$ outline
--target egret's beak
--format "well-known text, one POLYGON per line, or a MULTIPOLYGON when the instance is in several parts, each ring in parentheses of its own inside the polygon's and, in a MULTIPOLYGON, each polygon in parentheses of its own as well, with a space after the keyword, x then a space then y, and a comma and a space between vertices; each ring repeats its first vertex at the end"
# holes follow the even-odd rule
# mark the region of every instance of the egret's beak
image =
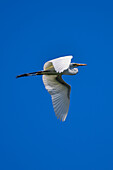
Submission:
POLYGON ((86 66, 88 64, 86 64, 74 63, 75 66, 86 66))

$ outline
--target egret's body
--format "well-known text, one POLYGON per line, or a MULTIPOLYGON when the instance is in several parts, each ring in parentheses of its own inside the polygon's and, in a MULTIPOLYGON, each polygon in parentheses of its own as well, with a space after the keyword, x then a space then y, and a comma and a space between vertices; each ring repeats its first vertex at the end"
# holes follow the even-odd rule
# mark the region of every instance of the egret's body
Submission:
POLYGON ((70 100, 70 96, 71 86, 66 83, 62 78, 62 75, 74 75, 78 73, 78 68, 75 67, 86 65, 87 64, 83 64, 71 63, 72 56, 64 56, 66 57, 62 57, 52 60, 49 61, 44 64, 44 69, 45 70, 36 72, 24 74, 17 76, 17 78, 26 76, 39 75, 43 75, 42 80, 43 78, 43 82, 45 86, 45 87, 50 94, 52 98, 52 101, 55 113, 57 117, 58 118, 63 121, 65 121, 68 112, 70 100))

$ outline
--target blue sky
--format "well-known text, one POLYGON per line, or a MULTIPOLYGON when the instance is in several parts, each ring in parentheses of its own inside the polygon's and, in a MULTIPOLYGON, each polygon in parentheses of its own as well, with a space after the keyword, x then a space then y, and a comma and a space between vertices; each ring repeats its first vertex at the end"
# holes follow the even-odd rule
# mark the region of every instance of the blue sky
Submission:
POLYGON ((0 69, 1 75, 0 101, 1 105, 0 110, 0 169, 3 170, 43 170, 47 169, 52 170, 84 170, 113 170, 113 65, 113 18, 112 1, 85 1, 71 1, 24 1, 0 1, 0 8, 1 23, 0 30, 0 52, 1 60, 0 69), (74 76, 63 76, 64 80, 71 85, 71 98, 69 112, 66 121, 62 123, 56 117, 53 110, 50 96, 45 89, 42 80, 41 76, 37 77, 31 77, 16 79, 16 75, 23 73, 42 70, 43 64, 47 61, 63 55, 74 55, 73 62, 88 63, 87 67, 79 68, 79 73, 74 76))

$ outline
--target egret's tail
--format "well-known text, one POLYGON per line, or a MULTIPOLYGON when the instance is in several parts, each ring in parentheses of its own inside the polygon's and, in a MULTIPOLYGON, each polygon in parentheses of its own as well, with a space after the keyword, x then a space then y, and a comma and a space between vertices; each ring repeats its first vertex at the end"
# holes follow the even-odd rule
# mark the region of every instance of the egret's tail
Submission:
POLYGON ((24 77, 29 76, 42 75, 43 75, 43 71, 39 71, 37 72, 27 73, 16 76, 16 78, 24 77))

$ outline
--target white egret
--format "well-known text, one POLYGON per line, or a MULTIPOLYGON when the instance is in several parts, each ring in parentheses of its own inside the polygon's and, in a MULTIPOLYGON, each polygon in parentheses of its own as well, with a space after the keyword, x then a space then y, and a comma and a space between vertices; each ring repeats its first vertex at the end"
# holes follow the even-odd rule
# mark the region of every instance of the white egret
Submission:
POLYGON ((45 86, 45 87, 51 96, 53 105, 54 111, 57 117, 58 118, 63 121, 65 121, 66 118, 68 113, 70 100, 70 96, 71 86, 66 83, 62 78, 62 75, 74 75, 78 73, 78 66, 85 66, 86 64, 71 63, 72 56, 63 56, 65 57, 60 57, 49 61, 44 64, 44 70, 42 71, 40 71, 29 73, 18 75, 16 78, 27 76, 42 75, 43 82, 45 86))

